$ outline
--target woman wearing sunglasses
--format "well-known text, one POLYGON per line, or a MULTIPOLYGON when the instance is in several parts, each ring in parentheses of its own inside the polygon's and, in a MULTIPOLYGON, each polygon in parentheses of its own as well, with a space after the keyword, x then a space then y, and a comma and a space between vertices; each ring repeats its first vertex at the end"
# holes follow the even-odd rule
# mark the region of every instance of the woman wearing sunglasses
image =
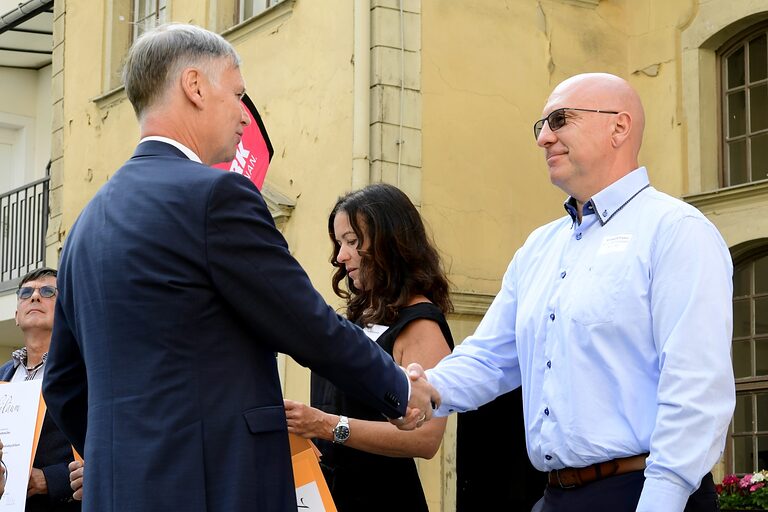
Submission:
MULTIPOLYGON (((332 282, 335 293, 346 300, 346 317, 359 325, 402 367, 416 361, 426 368, 432 367, 453 349, 453 340, 444 315, 452 310, 448 284, 436 250, 428 239, 419 213, 405 194, 392 185, 376 184, 341 197, 330 214, 328 227, 333 247, 331 263, 336 269, 332 282)), ((401 432, 376 411, 340 391, 320 376, 312 374, 312 407, 289 400, 285 401, 289 432, 308 438, 314 438, 323 455, 321 463, 335 503, 340 512, 395 510, 407 504, 407 509, 415 512, 428 510, 413 457, 432 458, 438 450, 445 430, 446 419, 434 418, 415 431, 401 432)))

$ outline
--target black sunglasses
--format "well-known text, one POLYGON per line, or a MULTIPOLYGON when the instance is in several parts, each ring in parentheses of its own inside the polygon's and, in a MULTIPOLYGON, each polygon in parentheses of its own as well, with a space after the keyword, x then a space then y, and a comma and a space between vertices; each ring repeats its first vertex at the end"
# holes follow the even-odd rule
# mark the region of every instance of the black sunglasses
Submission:
POLYGON ((49 298, 54 297, 57 293, 57 288, 49 285, 45 285, 38 288, 32 287, 23 287, 17 290, 16 294, 17 294, 19 300, 26 300, 32 297, 35 290, 38 290, 41 297, 45 298, 49 298))
POLYGON ((566 111, 574 111, 589 112, 611 114, 619 114, 619 112, 614 111, 598 110, 575 108, 561 108, 551 112, 548 116, 537 121, 533 127, 535 138, 537 141, 545 122, 548 123, 551 131, 556 131, 564 126, 567 122, 566 111))

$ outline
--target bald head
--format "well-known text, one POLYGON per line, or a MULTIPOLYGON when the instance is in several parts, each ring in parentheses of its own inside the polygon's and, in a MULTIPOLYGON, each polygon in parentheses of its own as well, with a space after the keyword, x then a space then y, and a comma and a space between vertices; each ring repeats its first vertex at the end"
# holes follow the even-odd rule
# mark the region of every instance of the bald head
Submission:
POLYGON ((544 149, 551 181, 578 201, 586 201, 593 195, 638 167, 638 158, 645 122, 643 109, 639 96, 627 81, 617 76, 605 73, 588 73, 574 76, 560 83, 552 92, 543 111, 544 124, 538 123, 536 128, 537 144, 544 149))
POLYGON ((578 99, 581 105, 588 104, 593 106, 587 108, 625 112, 631 117, 632 125, 628 138, 636 158, 641 146, 645 122, 644 110, 639 95, 627 81, 615 75, 604 73, 584 73, 569 78, 562 82, 555 88, 550 96, 550 100, 556 95, 567 96, 571 99, 578 99))

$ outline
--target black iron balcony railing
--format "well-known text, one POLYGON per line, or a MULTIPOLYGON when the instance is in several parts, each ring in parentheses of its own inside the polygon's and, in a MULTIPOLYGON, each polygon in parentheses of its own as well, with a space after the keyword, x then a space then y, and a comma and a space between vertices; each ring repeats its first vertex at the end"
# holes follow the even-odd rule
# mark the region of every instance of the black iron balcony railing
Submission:
POLYGON ((45 261, 45 238, 48 224, 49 202, 49 177, 46 177, 0 195, 0 282, 10 281, 19 278, 27 273, 44 265, 45 261))

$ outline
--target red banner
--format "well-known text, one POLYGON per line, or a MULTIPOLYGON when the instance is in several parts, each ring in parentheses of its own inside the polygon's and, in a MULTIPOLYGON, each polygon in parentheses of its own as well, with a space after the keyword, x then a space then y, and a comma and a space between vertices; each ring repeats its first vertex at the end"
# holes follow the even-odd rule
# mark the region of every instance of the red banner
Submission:
POLYGON ((270 162, 274 151, 261 118, 254 104, 246 94, 241 101, 249 114, 251 122, 245 129, 235 157, 231 162, 217 164, 212 167, 238 173, 248 178, 261 190, 267 171, 270 162))

